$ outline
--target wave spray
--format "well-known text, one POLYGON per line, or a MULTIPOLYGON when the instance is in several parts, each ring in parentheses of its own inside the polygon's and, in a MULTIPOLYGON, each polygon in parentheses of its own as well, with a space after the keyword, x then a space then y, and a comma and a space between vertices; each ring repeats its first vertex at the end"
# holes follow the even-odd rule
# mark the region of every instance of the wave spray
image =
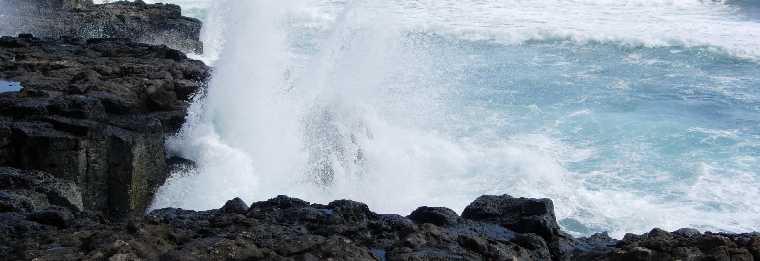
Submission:
MULTIPOLYGON (((548 10, 533 2, 515 1, 487 5, 457 1, 420 3, 400 1, 228 0, 210 3, 204 33, 215 69, 207 90, 197 96, 182 132, 168 141, 173 153, 197 161, 197 169, 175 172, 156 198, 153 208, 176 207, 191 209, 214 209, 236 196, 250 202, 283 194, 321 203, 343 198, 365 202, 376 212, 407 214, 420 205, 445 206, 459 211, 481 194, 507 194, 526 197, 548 197, 554 200, 559 219, 567 230, 580 234, 608 230, 614 237, 626 232, 642 232, 656 225, 669 229, 697 225, 705 229, 749 230, 760 221, 753 217, 759 210, 746 204, 751 196, 759 194, 756 177, 732 166, 717 167, 709 157, 692 172, 691 165, 672 170, 661 167, 669 164, 647 156, 694 145, 692 151, 674 153, 673 158, 706 148, 694 130, 688 116, 672 118, 679 126, 648 120, 661 111, 688 111, 691 107, 665 107, 656 112, 625 114, 631 107, 677 106, 695 96, 683 96, 682 88, 688 81, 720 84, 730 77, 716 78, 725 72, 695 73, 690 64, 719 61, 729 54, 753 57, 757 47, 733 39, 747 34, 729 28, 756 28, 754 22, 715 19, 730 10, 724 5, 674 1, 629 1, 628 5, 613 1, 551 1, 548 10), (716 174, 744 178, 746 196, 722 190, 730 185, 716 174), (674 15, 671 26, 639 31, 642 23, 659 23, 674 15), (684 138, 659 141, 662 133, 680 133, 683 128, 684 138), (631 9, 653 17, 640 20, 625 16, 631 9), (646 145, 681 141, 672 148, 658 149, 646 145), (698 31, 686 28, 694 24, 710 25, 698 31), (596 26, 596 20, 610 21, 612 27, 596 26), (717 200, 728 202, 729 208, 714 207, 717 200), (662 97, 677 97, 667 103, 658 103, 662 97), (688 49, 710 44, 719 48, 688 49), (680 29, 667 33, 655 31, 664 28, 680 29), (659 192, 645 189, 650 186, 662 186, 659 192), (658 88, 646 88, 655 79, 658 88)), ((757 64, 746 60, 745 64, 733 62, 720 65, 731 66, 724 74, 753 73, 757 64)), ((735 101, 720 95, 736 89, 722 88, 715 98, 735 101)))

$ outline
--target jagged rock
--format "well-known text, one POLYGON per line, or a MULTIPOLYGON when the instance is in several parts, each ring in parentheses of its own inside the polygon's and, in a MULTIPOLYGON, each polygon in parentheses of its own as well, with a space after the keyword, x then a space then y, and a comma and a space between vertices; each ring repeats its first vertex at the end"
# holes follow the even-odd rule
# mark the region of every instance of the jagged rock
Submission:
POLYGON ((344 222, 351 223, 365 224, 370 220, 376 217, 376 214, 370 211, 368 206, 364 203, 348 200, 338 200, 332 202, 328 204, 328 208, 332 210, 335 214, 341 217, 344 222))
POLYGON ((462 217, 466 219, 497 224, 519 233, 532 233, 538 235, 545 241, 549 248, 553 259, 560 260, 566 260, 579 253, 575 250, 582 249, 595 249, 582 242, 580 242, 568 234, 561 231, 556 219, 552 201, 547 199, 514 198, 508 195, 495 196, 491 195, 486 195, 478 198, 474 202, 467 206, 463 212, 462 217))
POLYGON ((534 233, 540 235, 546 240, 550 240, 556 236, 560 230, 559 225, 557 224, 552 201, 548 199, 538 199, 514 198, 508 195, 500 196, 482 196, 466 207, 463 212, 462 217, 473 220, 493 223, 498 224, 520 233, 534 233))
POLYGON ((236 198, 226 202, 226 204, 220 209, 225 213, 231 213, 244 214, 248 212, 249 208, 247 204, 241 199, 240 198, 236 198))
POLYGON ((681 229, 671 233, 658 229, 654 229, 650 232, 642 235, 628 234, 615 246, 615 250, 606 255, 607 260, 731 260, 756 260, 756 253, 751 242, 760 239, 760 234, 717 234, 708 232, 703 234, 693 229, 681 229))
MULTIPOLYGON (((20 169, 42 170, 62 180, 74 182, 80 188, 83 205, 79 209, 99 211, 117 220, 134 213, 141 215, 151 202, 154 193, 167 177, 164 137, 178 129, 190 101, 178 99, 174 94, 174 79, 183 79, 182 85, 187 89, 187 82, 195 82, 196 92, 208 75, 208 68, 200 62, 187 59, 182 53, 165 47, 147 45, 116 39, 91 39, 86 41, 78 39, 42 40, 27 35, 19 38, 6 37, 0 38, 0 59, 0 78, 20 82, 23 88, 20 92, 0 94, 0 157, 0 166, 9 166, 20 169)), ((17 208, 26 202, 18 196, 12 205, 17 208)), ((33 202, 33 195, 25 195, 29 202, 33 202)))
POLYGON ((170 156, 172 157, 167 158, 167 164, 168 172, 172 174, 177 173, 186 173, 198 167, 195 162, 191 160, 175 156, 170 156))
POLYGON ((682 228, 672 232, 675 234, 682 236, 688 237, 697 236, 701 234, 699 230, 691 228, 682 228))
POLYGON ((413 211, 409 216, 409 218, 419 224, 423 223, 427 223, 434 224, 440 226, 447 226, 454 225, 458 223, 460 218, 458 214, 452 210, 447 208, 439 207, 421 207, 413 211))
POLYGON ((282 195, 280 195, 275 198, 271 199, 267 201, 254 203, 251 207, 251 211, 256 211, 264 209, 273 209, 271 208, 280 209, 299 208, 308 206, 309 204, 308 202, 298 199, 282 195))
POLYGON ((16 35, 22 33, 32 33, 41 37, 50 37, 57 38, 63 36, 89 38, 123 38, 138 42, 160 45, 166 45, 174 49, 190 52, 198 53, 202 52, 202 44, 199 39, 202 24, 199 20, 182 16, 180 7, 172 4, 147 4, 142 1, 129 2, 125 1, 120 1, 104 4, 93 4, 91 0, 0 0, 0 31, 0 35, 16 35))
MULTIPOLYGON (((12 260, 275 260, 576 260, 755 260, 760 244, 760 234, 729 234, 699 233, 686 236, 657 229, 642 235, 629 235, 625 240, 617 241, 602 233, 576 240, 576 248, 558 256, 550 253, 552 243, 534 233, 517 233, 500 225, 458 217, 457 222, 444 226, 423 222, 418 225, 408 218, 397 215, 380 215, 370 211, 365 204, 347 200, 335 201, 327 205, 314 204, 282 195, 267 201, 254 203, 246 216, 240 211, 229 211, 231 205, 241 205, 242 200, 232 199, 222 209, 196 212, 178 209, 164 209, 153 211, 143 220, 135 219, 126 224, 102 222, 90 215, 63 216, 54 211, 34 217, 15 213, 0 213, 0 258, 12 260)), ((448 210, 443 208, 419 208, 417 213, 445 214, 448 218, 454 218, 448 210)))

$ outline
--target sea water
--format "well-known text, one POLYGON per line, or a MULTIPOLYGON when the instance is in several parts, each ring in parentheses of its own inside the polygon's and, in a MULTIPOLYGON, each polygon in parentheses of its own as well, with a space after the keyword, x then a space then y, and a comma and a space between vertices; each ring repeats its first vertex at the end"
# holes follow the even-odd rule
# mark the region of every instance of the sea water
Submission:
POLYGON ((626 232, 645 232, 655 226, 671 230, 688 226, 704 230, 740 232, 760 229, 760 222, 760 110, 760 14, 754 1, 642 0, 596 0, 345 1, 181 0, 189 15, 204 19, 205 60, 216 68, 207 92, 198 94, 181 134, 169 140, 172 152, 196 161, 199 168, 188 173, 176 173, 161 190, 153 207, 216 208, 235 196, 251 202, 285 194, 316 202, 347 198, 364 202, 377 212, 407 214, 419 205, 444 206, 460 211, 480 194, 552 198, 562 227, 578 236, 606 230, 618 238, 626 232))
POLYGON ((0 79, 0 93, 9 92, 17 92, 21 90, 22 88, 21 84, 19 82, 11 81, 7 81, 0 79))

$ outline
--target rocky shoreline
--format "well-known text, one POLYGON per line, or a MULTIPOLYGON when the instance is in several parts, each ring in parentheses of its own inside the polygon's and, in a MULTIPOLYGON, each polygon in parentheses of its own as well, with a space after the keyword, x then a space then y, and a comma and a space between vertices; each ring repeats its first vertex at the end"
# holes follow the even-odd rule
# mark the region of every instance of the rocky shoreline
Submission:
POLYGON ((209 78, 211 69, 199 61, 188 59, 184 52, 200 52, 200 21, 182 16, 179 6, 138 2, 119 2, 97 5, 87 0, 0 0, 0 6, 14 6, 0 10, 0 21, 12 21, 1 26, 2 33, 22 35, 0 37, 0 82, 10 82, 22 89, 0 92, 0 260, 730 260, 760 260, 760 234, 701 233, 690 228, 671 232, 655 229, 643 235, 629 234, 619 241, 602 234, 577 239, 562 231, 555 218, 552 200, 516 198, 505 195, 479 197, 460 214, 443 207, 421 207, 407 216, 378 214, 362 203, 342 199, 323 206, 284 196, 249 205, 239 199, 232 199, 219 209, 207 211, 163 209, 144 214, 158 188, 164 183, 172 168, 189 162, 166 154, 165 137, 175 134, 182 125, 192 96, 200 91, 209 78))
POLYGON ((165 137, 176 132, 183 122, 191 95, 199 90, 209 74, 208 68, 201 62, 187 59, 183 53, 166 47, 135 43, 120 39, 91 39, 67 38, 55 40, 41 40, 28 35, 0 38, 0 79, 19 82, 23 89, 18 92, 7 92, 0 95, 0 165, 26 170, 44 171, 57 178, 74 182, 81 190, 84 209, 102 212, 112 219, 124 219, 131 213, 143 213, 152 201, 153 194, 167 177, 165 137))
MULTIPOLYGON (((162 209, 154 211, 142 218, 135 218, 125 222, 107 222, 95 212, 74 212, 69 200, 56 201, 70 207, 56 206, 30 213, 10 212, 0 213, 0 258, 6 260, 731 260, 757 260, 760 254, 760 234, 738 234, 702 233, 689 229, 682 229, 671 233, 657 229, 642 235, 628 235, 622 240, 611 239, 604 233, 585 238, 573 238, 562 232, 555 221, 551 200, 518 198, 503 196, 482 196, 469 205, 461 216, 449 209, 440 207, 420 207, 408 216, 376 214, 365 204, 348 200, 338 200, 325 205, 309 203, 299 199, 282 196, 249 205, 237 198, 229 201, 219 209, 199 212, 179 209, 162 209)), ((32 176, 44 185, 45 176, 40 173, 21 173, 0 167, 0 186, 32 176)), ((71 192, 69 183, 35 187, 41 192, 46 190, 49 199, 71 192)))
POLYGON ((15 35, 25 33, 30 33, 42 37, 51 37, 74 36, 84 38, 124 38, 143 43, 162 45, 188 53, 201 53, 203 45, 200 40, 200 35, 202 24, 198 19, 182 16, 180 7, 172 4, 147 4, 140 0, 131 2, 125 1, 116 1, 105 4, 93 4, 92 0, 0 0, 0 35, 15 35))

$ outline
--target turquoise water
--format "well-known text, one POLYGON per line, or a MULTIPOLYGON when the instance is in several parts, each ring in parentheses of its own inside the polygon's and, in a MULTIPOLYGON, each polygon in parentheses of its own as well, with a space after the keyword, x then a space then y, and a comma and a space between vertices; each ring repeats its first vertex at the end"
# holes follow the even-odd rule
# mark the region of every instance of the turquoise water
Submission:
MULTIPOLYGON (((589 190, 610 189, 629 193, 663 205, 680 204, 705 213, 736 213, 756 222, 753 197, 758 196, 756 186, 760 178, 760 122, 760 66, 755 62, 700 48, 668 47, 659 48, 629 47, 612 44, 590 43, 584 45, 559 40, 531 42, 518 46, 503 46, 486 42, 436 41, 435 45, 449 54, 439 63, 451 66, 446 71, 447 79, 458 79, 448 83, 458 94, 450 99, 458 101, 447 112, 457 134, 464 137, 480 132, 495 139, 524 135, 542 135, 571 148, 560 153, 558 161, 589 190)), ((583 214, 562 221, 570 231, 581 233, 606 229, 595 224, 582 225, 583 214)), ((700 226, 697 220, 691 226, 700 226)))
POLYGON ((319 203, 345 197, 362 201, 378 212, 407 214, 420 205, 449 207, 459 212, 478 195, 489 194, 552 198, 563 228, 578 236, 606 230, 618 238, 627 232, 644 232, 656 227, 672 230, 683 227, 732 232, 751 231, 760 229, 760 206, 754 203, 760 196, 760 25, 760 4, 750 1, 633 0, 487 1, 340 1, 296 0, 280 3, 229 0, 220 2, 186 1, 204 21, 205 56, 199 57, 217 67, 207 94, 193 104, 190 119, 179 136, 168 142, 174 152, 199 162, 199 169, 191 173, 179 173, 163 188, 153 207, 214 208, 236 195, 250 201, 285 193, 319 203))

